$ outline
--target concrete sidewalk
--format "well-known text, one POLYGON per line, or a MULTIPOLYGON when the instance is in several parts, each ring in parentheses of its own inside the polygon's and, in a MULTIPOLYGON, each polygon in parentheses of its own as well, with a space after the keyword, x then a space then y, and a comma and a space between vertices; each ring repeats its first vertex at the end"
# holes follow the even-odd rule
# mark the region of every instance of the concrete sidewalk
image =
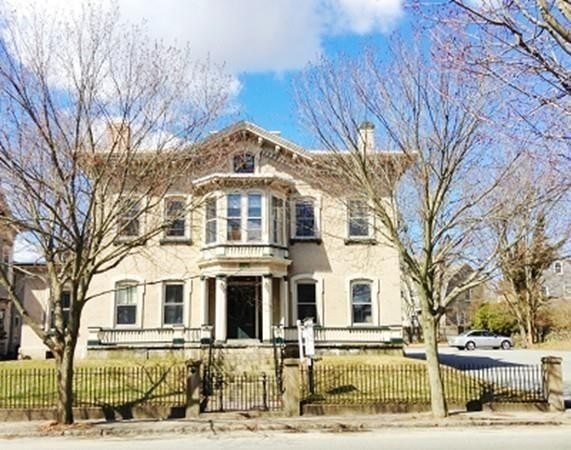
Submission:
POLYGON ((97 421, 80 421, 72 426, 60 426, 47 422, 8 422, 0 423, 0 439, 58 436, 67 436, 93 438, 98 436, 117 437, 163 436, 177 434, 214 434, 232 432, 269 432, 273 431, 294 432, 320 431, 325 432, 352 432, 388 428, 464 427, 469 426, 481 427, 542 426, 560 426, 571 427, 571 411, 563 413, 508 412, 504 413, 477 412, 453 414, 445 419, 435 419, 428 413, 404 414, 389 414, 361 416, 320 416, 287 418, 281 417, 252 417, 237 415, 218 414, 196 419, 162 420, 131 420, 111 422, 97 421))

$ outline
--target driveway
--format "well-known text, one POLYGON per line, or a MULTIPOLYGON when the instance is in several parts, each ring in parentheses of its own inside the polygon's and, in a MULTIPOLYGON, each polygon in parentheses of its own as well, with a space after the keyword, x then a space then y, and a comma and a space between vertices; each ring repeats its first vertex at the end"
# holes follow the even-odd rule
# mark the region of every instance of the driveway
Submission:
MULTIPOLYGON (((564 394, 567 402, 571 403, 571 351, 533 350, 524 349, 498 350, 491 350, 477 349, 473 351, 462 351, 446 346, 439 347, 439 354, 441 359, 441 363, 447 365, 454 367, 477 366, 502 366, 525 365, 534 365, 541 364, 541 358, 545 356, 557 356, 563 358, 562 367, 564 383, 564 394)), ((417 359, 425 359, 425 353, 423 348, 407 348, 405 351, 406 356, 417 359)))

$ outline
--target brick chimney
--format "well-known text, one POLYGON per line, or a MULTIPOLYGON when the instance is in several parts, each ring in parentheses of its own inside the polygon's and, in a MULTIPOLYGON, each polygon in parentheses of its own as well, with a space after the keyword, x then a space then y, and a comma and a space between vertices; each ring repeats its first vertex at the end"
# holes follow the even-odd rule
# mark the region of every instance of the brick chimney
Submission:
POLYGON ((131 129, 129 124, 121 122, 116 122, 112 123, 109 123, 107 129, 107 138, 109 147, 114 146, 116 151, 120 151, 128 149, 130 145, 131 135, 131 129))
POLYGON ((375 146, 374 139, 374 124, 370 122, 366 121, 361 124, 358 129, 358 149, 360 153, 365 154, 369 151, 373 151, 375 146))

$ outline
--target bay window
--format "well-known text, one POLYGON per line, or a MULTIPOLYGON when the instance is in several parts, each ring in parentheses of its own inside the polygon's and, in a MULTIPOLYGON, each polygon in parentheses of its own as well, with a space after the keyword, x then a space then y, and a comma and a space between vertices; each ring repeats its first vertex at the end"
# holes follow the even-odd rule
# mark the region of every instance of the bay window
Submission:
POLYGON ((262 194, 248 194, 247 197, 248 207, 247 230, 247 241, 260 241, 262 237, 262 194))
POLYGON ((239 193, 233 193, 227 195, 227 240, 241 242, 244 240, 248 242, 257 241, 261 241, 262 237, 262 194, 256 193, 241 194, 239 193), (241 232, 245 223, 245 233, 241 232))
POLYGON ((216 242, 217 238, 217 198, 210 198, 206 200, 205 209, 205 243, 207 244, 216 242))
POLYGON ((284 245, 284 231, 285 217, 284 200, 278 197, 272 196, 271 199, 271 208, 272 228, 271 233, 272 239, 272 243, 280 245, 284 245))
POLYGON ((241 194, 229 194, 227 197, 227 241, 241 241, 241 230, 242 226, 241 215, 241 194))

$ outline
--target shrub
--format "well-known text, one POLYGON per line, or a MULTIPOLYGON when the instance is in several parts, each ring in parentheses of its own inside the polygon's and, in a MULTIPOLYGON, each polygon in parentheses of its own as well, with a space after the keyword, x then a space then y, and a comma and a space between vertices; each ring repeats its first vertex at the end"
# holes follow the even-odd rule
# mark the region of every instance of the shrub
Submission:
POLYGON ((517 331, 517 321, 504 303, 492 302, 494 303, 482 303, 476 311, 472 326, 474 328, 479 328, 488 330, 492 332, 509 336, 517 331))

